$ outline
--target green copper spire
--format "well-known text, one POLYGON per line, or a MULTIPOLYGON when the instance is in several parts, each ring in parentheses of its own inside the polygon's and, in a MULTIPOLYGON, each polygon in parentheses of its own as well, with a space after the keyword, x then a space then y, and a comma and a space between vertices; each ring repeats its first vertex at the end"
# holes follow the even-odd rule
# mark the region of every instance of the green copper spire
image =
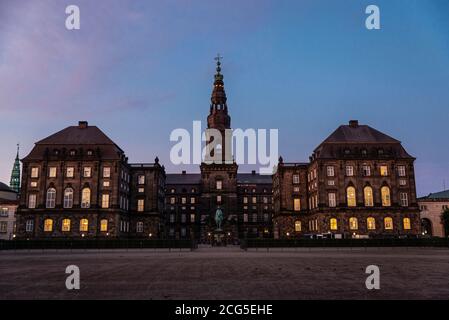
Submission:
POLYGON ((20 192, 20 169, 19 150, 19 144, 17 144, 17 152, 14 164, 11 175, 10 184, 11 189, 12 189, 18 193, 20 192))

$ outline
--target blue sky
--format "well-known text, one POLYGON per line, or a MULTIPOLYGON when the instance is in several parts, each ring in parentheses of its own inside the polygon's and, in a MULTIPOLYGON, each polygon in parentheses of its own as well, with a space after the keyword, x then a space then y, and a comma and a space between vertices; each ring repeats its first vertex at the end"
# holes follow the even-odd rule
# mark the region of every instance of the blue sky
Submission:
POLYGON ((196 0, 136 1, 62 1, 0 0, 0 142, 2 149, 0 160, 0 181, 9 182, 17 142, 21 143, 22 157, 31 150, 34 142, 80 120, 88 120, 90 124, 97 125, 124 149, 132 162, 151 162, 157 154, 169 172, 198 171, 198 166, 178 167, 169 164, 170 132, 176 128, 191 128, 193 120, 205 120, 208 113, 214 68, 214 56, 219 52, 225 57, 222 64, 233 128, 279 128, 279 151, 286 161, 306 161, 314 148, 339 125, 353 119, 372 126, 402 141, 406 149, 415 157, 418 195, 441 190, 444 179, 449 188, 448 122, 449 118, 449 2, 445 0, 333 1, 196 0), (70 4, 79 5, 81 13, 81 31, 65 30, 65 7, 70 4), (365 28, 365 8, 370 4, 379 5, 381 15, 381 30, 369 31, 365 28))

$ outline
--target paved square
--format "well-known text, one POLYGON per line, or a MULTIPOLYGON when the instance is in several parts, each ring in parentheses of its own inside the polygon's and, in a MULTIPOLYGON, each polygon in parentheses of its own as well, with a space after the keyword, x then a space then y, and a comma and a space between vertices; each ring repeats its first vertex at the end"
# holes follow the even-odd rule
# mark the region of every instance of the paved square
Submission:
POLYGON ((272 249, 268 252, 264 249, 243 251, 238 248, 201 248, 195 251, 139 250, 44 251, 4 251, 0 252, 0 299, 211 299, 419 299, 449 299, 449 249, 409 248, 324 248, 272 249), (65 267, 74 264, 80 268, 82 289, 69 291, 65 287, 65 267), (365 268, 370 264, 379 265, 381 289, 368 291, 365 286, 365 268))

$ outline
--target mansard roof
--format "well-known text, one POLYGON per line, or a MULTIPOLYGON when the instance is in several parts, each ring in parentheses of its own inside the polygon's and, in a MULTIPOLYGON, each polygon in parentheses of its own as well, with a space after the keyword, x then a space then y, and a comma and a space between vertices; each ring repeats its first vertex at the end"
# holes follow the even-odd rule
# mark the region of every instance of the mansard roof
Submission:
POLYGON ((237 183, 240 184, 271 184, 272 182, 272 175, 264 175, 253 173, 238 173, 237 176, 237 183))
POLYGON ((200 184, 201 182, 201 174, 199 173, 188 174, 186 173, 183 173, 179 174, 167 174, 166 177, 166 185, 175 185, 173 184, 182 185, 187 185, 200 184))
POLYGON ((378 148, 385 148, 386 154, 399 158, 413 158, 402 146, 400 141, 367 125, 359 125, 358 120, 351 120, 348 125, 341 125, 318 146, 314 151, 315 155, 319 158, 331 158, 336 156, 336 154, 340 152, 339 148, 346 146, 356 146, 361 149, 373 147, 378 148))
POLYGON ((77 149, 81 147, 88 149, 99 149, 102 158, 109 159, 120 159, 122 154, 124 154, 123 150, 108 137, 105 133, 95 126, 89 126, 87 122, 83 121, 80 121, 78 126, 70 126, 47 137, 35 143, 35 146, 29 154, 23 160, 37 159, 41 159, 47 152, 58 149, 77 149))

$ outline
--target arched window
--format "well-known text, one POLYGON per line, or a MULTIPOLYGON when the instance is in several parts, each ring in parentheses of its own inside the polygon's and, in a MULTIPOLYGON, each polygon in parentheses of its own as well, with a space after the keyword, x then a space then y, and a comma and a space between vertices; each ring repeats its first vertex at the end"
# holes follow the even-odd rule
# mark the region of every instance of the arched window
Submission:
POLYGON ((108 223, 107 219, 102 219, 100 222, 100 231, 103 232, 107 232, 108 230, 108 223))
POLYGON ((366 186, 364 189, 364 200, 365 206, 369 207, 373 206, 373 192, 371 187, 370 186, 366 186))
POLYGON ((64 219, 62 220, 62 224, 61 231, 64 232, 69 232, 70 230, 71 224, 71 220, 69 219, 64 219))
POLYGON ((63 207, 66 208, 72 208, 73 206, 73 189, 71 188, 66 188, 64 191, 64 200, 63 207))
POLYGON ((88 230, 88 219, 84 218, 80 220, 80 232, 87 232, 88 230))
POLYGON ((91 196, 91 192, 90 188, 86 187, 82 189, 82 194, 81 207, 84 208, 90 208, 91 196))
POLYGON ((52 232, 53 230, 53 220, 51 219, 45 219, 44 222, 44 231, 47 232, 52 232))
POLYGON ((403 226, 404 230, 410 230, 411 228, 411 222, 410 218, 404 218, 403 221, 403 226))
POLYGON ((382 206, 391 206, 390 189, 388 186, 383 186, 381 189, 382 206))
POLYGON ((336 230, 338 229, 338 225, 337 220, 336 218, 331 218, 330 221, 330 229, 332 230, 336 230))
POLYGON ((375 218, 371 217, 368 217, 367 220, 367 229, 370 230, 375 230, 376 228, 375 218))
POLYGON ((296 222, 295 220, 295 231, 297 232, 301 232, 301 221, 297 220, 296 222))
POLYGON ((56 193, 56 189, 54 188, 49 188, 47 191, 46 204, 46 208, 55 208, 56 193))
POLYGON ((356 205, 356 190, 354 187, 350 186, 346 188, 347 194, 347 206, 350 207, 355 207, 356 205))
POLYGON ((357 230, 358 228, 358 222, 357 218, 353 217, 352 216, 349 220, 349 226, 351 230, 357 230))
POLYGON ((384 226, 385 230, 393 230, 393 219, 390 217, 386 217, 384 220, 384 226))

